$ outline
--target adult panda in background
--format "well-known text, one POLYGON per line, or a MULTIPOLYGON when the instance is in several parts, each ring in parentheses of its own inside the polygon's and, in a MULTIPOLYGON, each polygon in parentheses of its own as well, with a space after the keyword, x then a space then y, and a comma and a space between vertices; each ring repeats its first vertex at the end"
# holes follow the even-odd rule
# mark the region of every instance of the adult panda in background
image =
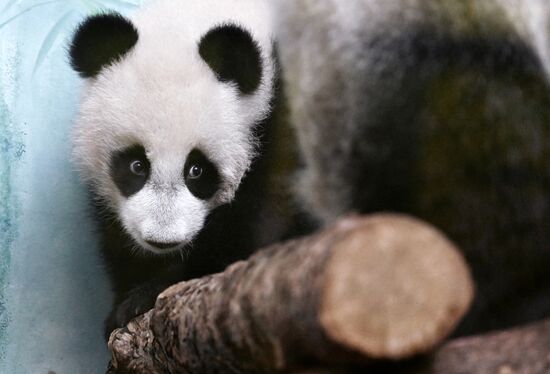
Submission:
POLYGON ((279 0, 278 45, 291 119, 297 132, 305 166, 296 190, 311 212, 326 223, 349 211, 398 211, 418 216, 439 227, 463 249, 477 282, 477 295, 474 307, 457 334, 466 334, 510 326, 550 316, 550 46, 550 2, 543 0, 456 0, 434 1, 402 0, 279 0))
POLYGON ((273 152, 270 143, 278 113, 276 73, 270 17, 266 1, 254 0, 156 0, 127 19, 118 14, 101 14, 89 17, 76 30, 70 48, 71 65, 86 80, 73 135, 75 161, 83 177, 89 184, 102 219, 103 253, 110 274, 115 295, 115 305, 106 323, 106 334, 153 306, 158 293, 174 282, 222 270, 230 263, 248 256, 252 250, 279 238, 283 233, 287 217, 277 218, 284 207, 276 203, 277 195, 285 194, 272 180, 265 177, 266 171, 273 167, 273 152))

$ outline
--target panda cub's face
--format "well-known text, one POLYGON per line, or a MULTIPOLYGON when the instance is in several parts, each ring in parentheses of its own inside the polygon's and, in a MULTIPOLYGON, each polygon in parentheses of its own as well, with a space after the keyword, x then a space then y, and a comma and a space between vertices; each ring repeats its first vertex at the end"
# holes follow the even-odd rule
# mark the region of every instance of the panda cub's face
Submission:
MULTIPOLYGON (((253 126, 268 114, 272 91, 273 69, 269 29, 262 22, 263 13, 257 21, 240 17, 238 11, 228 17, 230 1, 203 0, 193 5, 211 13, 208 19, 197 17, 197 9, 193 17, 166 16, 174 6, 174 1, 161 1, 137 14, 131 21, 116 14, 103 14, 88 18, 76 31, 70 50, 72 66, 86 81, 73 136, 75 160, 83 176, 92 186, 98 197, 116 213, 124 228, 142 248, 157 253, 166 253, 189 244, 201 229, 209 212, 216 207, 233 199, 236 190, 254 155, 253 126), (216 16, 216 4, 227 7, 216 16)), ((249 4, 261 13, 265 9, 251 0, 249 4)))

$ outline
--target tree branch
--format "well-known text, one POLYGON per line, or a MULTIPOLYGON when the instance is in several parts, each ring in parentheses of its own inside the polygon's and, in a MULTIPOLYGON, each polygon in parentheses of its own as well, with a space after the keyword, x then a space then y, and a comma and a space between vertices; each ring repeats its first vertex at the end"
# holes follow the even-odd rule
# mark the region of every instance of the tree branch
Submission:
POLYGON ((333 226, 313 236, 273 246, 257 253, 248 260, 231 265, 225 272, 174 285, 160 295, 153 310, 131 322, 127 328, 114 331, 108 344, 112 352, 111 373, 261 373, 289 370, 315 364, 338 365, 352 363, 365 363, 383 359, 401 359, 430 351, 445 338, 468 308, 472 297, 472 283, 465 263, 452 244, 433 228, 417 220, 399 215, 377 215, 365 218, 355 217, 342 219, 333 226))
POLYGON ((473 337, 458 339, 448 343, 434 355, 432 359, 411 370, 410 374, 426 374, 433 373, 458 374, 462 373, 477 374, 494 373, 499 374, 550 373, 550 319, 529 326, 473 337))

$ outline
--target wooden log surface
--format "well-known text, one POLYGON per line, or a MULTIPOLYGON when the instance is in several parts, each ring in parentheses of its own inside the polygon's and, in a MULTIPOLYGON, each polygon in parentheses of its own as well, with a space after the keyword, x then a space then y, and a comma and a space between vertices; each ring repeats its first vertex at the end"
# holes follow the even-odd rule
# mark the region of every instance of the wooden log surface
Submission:
POLYGON ((328 365, 366 364, 380 360, 398 360, 431 351, 450 333, 470 305, 473 289, 470 275, 461 255, 445 237, 429 225, 406 216, 384 214, 367 217, 349 217, 312 236, 272 246, 257 253, 248 260, 231 265, 225 272, 174 285, 160 295, 154 309, 133 321, 125 328, 114 331, 108 344, 112 354, 109 373, 263 373, 287 371, 312 365, 328 365))
POLYGON ((442 374, 485 374, 489 373, 502 374, 539 374, 550 373, 550 320, 540 322, 523 327, 500 332, 496 332, 479 336, 459 339, 449 342, 444 346, 432 357, 420 363, 416 367, 412 366, 406 373, 417 374, 429 374, 433 373, 442 374))
POLYGON ((550 374, 550 319, 540 322, 503 331, 489 333, 481 335, 456 339, 448 342, 432 354, 412 360, 402 362, 386 363, 365 367, 320 367, 294 371, 288 374, 437 374, 550 374))

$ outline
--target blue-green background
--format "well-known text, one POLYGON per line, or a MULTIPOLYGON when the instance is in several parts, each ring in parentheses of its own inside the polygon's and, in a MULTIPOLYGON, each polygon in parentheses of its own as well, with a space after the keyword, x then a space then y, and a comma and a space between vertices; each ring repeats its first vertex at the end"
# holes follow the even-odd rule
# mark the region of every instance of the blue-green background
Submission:
POLYGON ((0 0, 0 373, 47 373, 51 371, 60 374, 105 372, 108 356, 102 336, 102 321, 109 307, 111 296, 98 254, 94 223, 89 213, 86 193, 71 165, 69 133, 79 95, 80 80, 68 65, 66 47, 75 26, 87 15, 107 9, 115 9, 125 13, 131 11, 141 0, 0 0))

